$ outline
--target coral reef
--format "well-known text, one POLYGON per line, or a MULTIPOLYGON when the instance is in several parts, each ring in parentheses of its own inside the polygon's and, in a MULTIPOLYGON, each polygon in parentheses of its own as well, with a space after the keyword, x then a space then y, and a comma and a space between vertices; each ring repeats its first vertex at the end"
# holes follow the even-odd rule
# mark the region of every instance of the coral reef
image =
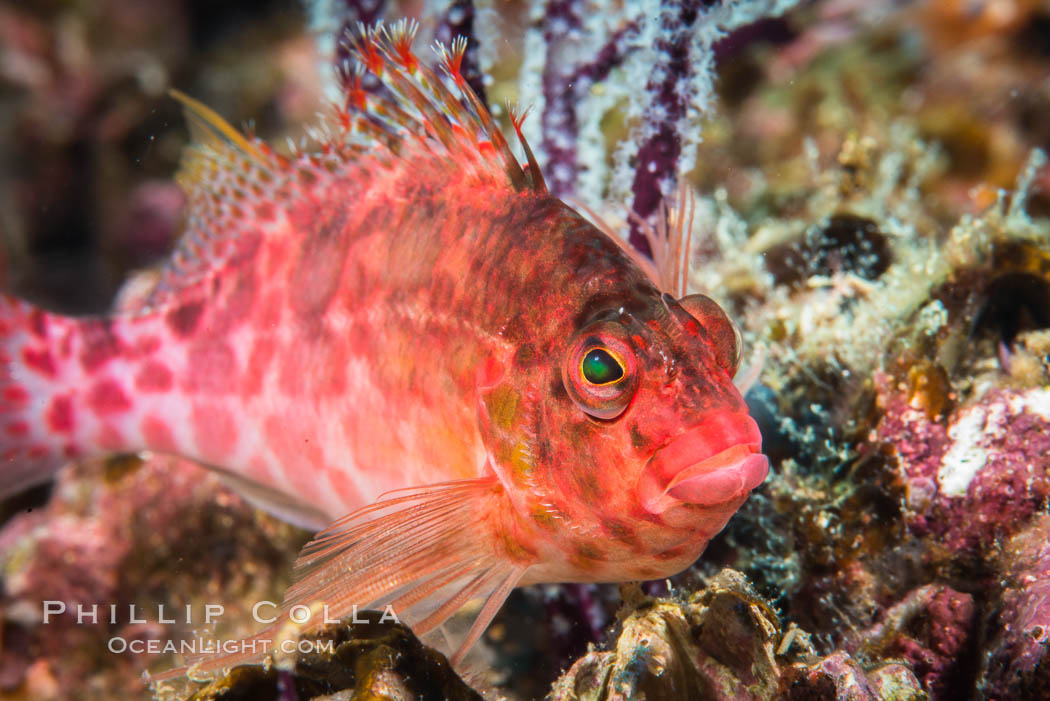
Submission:
POLYGON ((757 597, 738 573, 727 570, 716 577, 711 586, 684 603, 671 600, 657 600, 644 603, 624 620, 615 648, 605 652, 591 652, 579 659, 553 687, 550 697, 553 701, 646 698, 774 698, 779 680, 779 669, 774 657, 774 644, 780 635, 776 615, 757 597))
MULTIPOLYGON (((932 699, 952 699, 984 694, 1045 693, 1035 652, 1018 657, 1024 681, 1002 692, 1013 624, 1023 595, 998 583, 1027 566, 1034 582, 1046 574, 1002 545, 1028 532, 1046 510, 1050 447, 1047 441, 1047 346, 1050 223, 1044 218, 1046 158, 1033 147, 1047 144, 1008 106, 975 130, 962 129, 955 139, 1002 140, 1002 150, 989 147, 978 165, 929 120, 949 98, 932 79, 967 52, 987 56, 994 69, 958 72, 951 82, 964 91, 986 89, 1001 97, 1046 56, 1012 50, 1008 37, 1042 20, 1035 9, 1018 2, 1016 24, 985 31, 980 48, 940 42, 927 14, 891 14, 878 30, 866 29, 861 13, 838 16, 840 37, 833 41, 803 31, 775 62, 798 50, 814 51, 790 92, 776 86, 755 91, 714 118, 701 152, 699 177, 715 191, 698 206, 700 240, 693 283, 735 306, 746 337, 766 355, 760 382, 749 394, 776 468, 763 493, 750 501, 696 567, 700 582, 724 564, 741 569, 790 621, 808 632, 818 655, 848 654, 867 673, 889 663, 903 662, 932 699), (883 81, 861 82, 843 96, 844 77, 869 70, 883 81), (916 107, 882 93, 913 90, 916 107), (744 161, 752 166, 733 176, 718 165, 744 161), (826 128, 812 131, 805 114, 816 115, 826 128), (987 188, 987 183, 1013 186, 1012 194, 987 188)), ((841 686, 824 696, 847 698, 841 686)))
POLYGON ((1047 658, 1050 629, 1050 516, 1042 514, 1005 543, 1001 557, 1005 566, 1006 584, 1001 597, 998 619, 993 626, 994 637, 981 662, 978 689, 985 698, 999 700, 1036 697, 1050 689, 1050 662, 1047 658))
POLYGON ((865 659, 902 659, 907 661, 923 686, 934 698, 946 698, 956 690, 956 680, 967 674, 967 664, 972 662, 967 656, 966 643, 975 633, 975 605, 972 595, 940 585, 926 585, 909 593, 899 602, 887 609, 880 622, 864 633, 860 652, 865 659))
POLYGON ((175 657, 163 653, 163 643, 189 639, 209 628, 215 636, 232 637, 253 632, 251 601, 279 601, 289 574, 288 564, 309 535, 256 511, 201 467, 171 459, 125 457, 103 462, 82 463, 62 473, 46 506, 13 516, 0 533, 0 571, 3 577, 0 611, 3 627, 0 686, 8 698, 43 699, 136 697, 146 692, 143 670, 171 667, 175 657), (225 607, 209 626, 202 627, 208 603, 225 607), (159 644, 156 652, 136 645, 151 641, 159 644))

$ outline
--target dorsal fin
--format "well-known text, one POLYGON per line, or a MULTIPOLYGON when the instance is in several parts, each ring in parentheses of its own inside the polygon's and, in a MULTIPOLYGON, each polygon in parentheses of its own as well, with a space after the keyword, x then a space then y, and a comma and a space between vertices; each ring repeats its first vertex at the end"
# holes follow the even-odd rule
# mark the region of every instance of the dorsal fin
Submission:
POLYGON ((531 107, 528 107, 523 110, 520 116, 516 116, 508 104, 507 108, 513 127, 527 159, 529 177, 537 184, 536 188, 542 191, 546 191, 546 186, 540 166, 523 134, 522 127, 531 107))
POLYGON ((523 168, 511 151, 505 138, 486 107, 469 86, 461 72, 462 59, 467 47, 467 41, 458 37, 449 47, 439 44, 434 47, 441 59, 440 70, 444 77, 416 56, 410 48, 418 26, 414 21, 402 20, 388 27, 380 23, 370 29, 360 25, 356 34, 348 34, 344 41, 355 63, 343 68, 344 104, 337 108, 337 122, 343 126, 345 143, 369 146, 379 140, 396 156, 409 144, 418 144, 435 156, 449 159, 451 166, 467 165, 503 176, 516 191, 546 192, 546 188, 527 143, 514 125, 529 163, 523 168), (369 77, 374 85, 368 90, 364 84, 369 77))
POLYGON ((192 138, 192 144, 183 151, 176 179, 187 197, 187 211, 184 231, 174 251, 160 271, 155 285, 129 312, 147 312, 166 306, 176 293, 184 293, 221 268, 221 264, 251 242, 244 236, 243 223, 253 203, 263 203, 278 182, 277 171, 288 164, 288 160, 278 155, 262 141, 244 135, 203 103, 173 88, 168 94, 182 104, 192 138))
POLYGON ((258 148, 213 110, 201 102, 176 89, 169 89, 169 95, 183 105, 185 115, 191 131, 191 135, 195 143, 215 148, 227 144, 231 145, 260 162, 264 160, 258 148))
POLYGON ((353 62, 343 67, 344 104, 333 106, 336 128, 326 119, 318 129, 308 130, 318 151, 281 156, 259 139, 242 134, 206 105, 174 89, 170 94, 184 106, 195 144, 185 150, 177 178, 188 198, 185 232, 160 274, 156 286, 133 311, 153 311, 194 290, 259 238, 259 223, 280 209, 272 206, 333 175, 379 177, 383 171, 416 177, 424 165, 438 165, 522 192, 546 193, 543 176, 520 130, 520 119, 511 118, 527 160, 524 166, 516 159, 493 117, 462 76, 461 67, 467 44, 461 37, 448 46, 436 45, 440 68, 434 70, 413 53, 411 46, 418 25, 402 20, 391 26, 362 27, 345 38, 353 62))

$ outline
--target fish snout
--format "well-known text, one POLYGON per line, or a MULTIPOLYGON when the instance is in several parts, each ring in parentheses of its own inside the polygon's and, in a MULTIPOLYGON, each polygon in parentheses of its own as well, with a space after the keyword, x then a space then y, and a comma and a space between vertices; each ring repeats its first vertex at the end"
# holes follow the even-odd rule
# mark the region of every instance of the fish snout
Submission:
POLYGON ((651 457, 636 485, 637 495, 643 507, 651 513, 659 514, 676 505, 684 503, 711 506, 726 503, 744 496, 763 482, 768 473, 768 459, 761 452, 761 437, 757 424, 749 415, 738 412, 725 411, 706 414, 695 427, 671 440, 651 457))

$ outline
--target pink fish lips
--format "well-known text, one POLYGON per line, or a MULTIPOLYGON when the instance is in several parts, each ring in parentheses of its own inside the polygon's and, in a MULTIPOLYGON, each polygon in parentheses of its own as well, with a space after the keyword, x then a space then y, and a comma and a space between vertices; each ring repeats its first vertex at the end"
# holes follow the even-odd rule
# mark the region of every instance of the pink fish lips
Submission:
POLYGON ((757 425, 751 417, 743 413, 725 411, 705 414, 697 426, 659 449, 649 461, 635 488, 641 503, 649 513, 659 514, 676 505, 684 503, 712 506, 740 499, 763 482, 768 473, 768 460, 761 452, 761 436, 757 425))

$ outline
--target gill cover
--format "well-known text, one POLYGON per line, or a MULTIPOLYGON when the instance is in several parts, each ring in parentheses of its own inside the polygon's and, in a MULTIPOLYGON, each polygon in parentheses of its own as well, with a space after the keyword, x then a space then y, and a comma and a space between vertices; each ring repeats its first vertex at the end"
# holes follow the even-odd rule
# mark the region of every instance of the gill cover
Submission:
POLYGON ((710 297, 702 294, 693 294, 682 297, 677 303, 703 330, 709 343, 713 346, 717 361, 732 377, 735 373, 740 359, 742 348, 741 334, 737 326, 726 314, 722 307, 710 297))

